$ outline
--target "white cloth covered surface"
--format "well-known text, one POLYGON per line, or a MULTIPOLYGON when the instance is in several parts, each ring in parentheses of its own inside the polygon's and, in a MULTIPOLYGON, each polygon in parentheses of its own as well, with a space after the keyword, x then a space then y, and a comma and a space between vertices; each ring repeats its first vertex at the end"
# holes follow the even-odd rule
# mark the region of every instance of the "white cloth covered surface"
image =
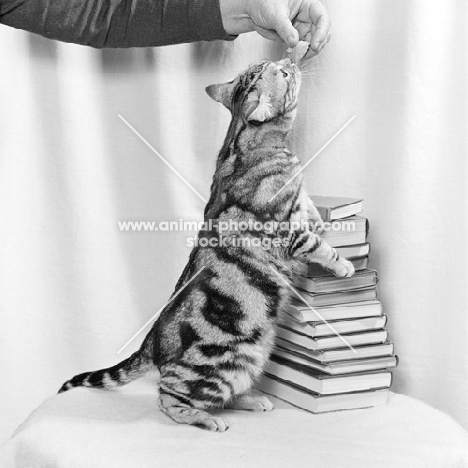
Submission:
POLYGON ((455 468, 468 467, 468 433, 447 415, 417 400, 392 392, 389 405, 374 408, 314 415, 295 408, 274 398, 276 409, 269 413, 255 413, 239 411, 221 411, 231 427, 226 433, 213 433, 189 426, 176 424, 158 410, 155 388, 143 381, 115 391, 92 390, 81 388, 50 398, 32 413, 0 451, 0 467, 5 468, 153 468, 159 467, 184 468, 312 467, 329 468, 354 467, 455 468))

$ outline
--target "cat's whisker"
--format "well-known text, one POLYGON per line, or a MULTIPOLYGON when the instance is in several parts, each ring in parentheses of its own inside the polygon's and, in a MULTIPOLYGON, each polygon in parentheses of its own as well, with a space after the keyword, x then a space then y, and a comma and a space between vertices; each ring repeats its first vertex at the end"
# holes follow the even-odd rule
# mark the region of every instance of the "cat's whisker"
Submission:
POLYGON ((301 69, 311 65, 315 66, 317 65, 317 61, 315 60, 315 56, 311 57, 303 58, 299 61, 299 68, 301 69))
POLYGON ((313 73, 321 73, 322 71, 320 69, 316 68, 308 68, 306 69, 301 71, 301 75, 313 73))
POLYGON ((319 68, 313 64, 307 64, 307 66, 304 66, 300 67, 300 69, 301 73, 312 70, 315 70, 319 68))
POLYGON ((323 77, 319 75, 310 74, 312 75, 307 75, 303 77, 303 81, 305 82, 310 81, 319 82, 323 81, 323 77))
POLYGON ((314 75, 320 76, 324 74, 323 73, 321 70, 315 69, 311 69, 301 73, 301 76, 314 75))
POLYGON ((300 70, 306 69, 309 68, 315 68, 317 67, 317 63, 313 61, 307 61, 300 64, 300 70))
POLYGON ((316 69, 308 69, 301 72, 302 77, 303 76, 307 74, 316 73, 319 71, 316 69))
POLYGON ((299 65, 299 68, 301 72, 301 76, 306 80, 311 79, 315 81, 322 79, 322 72, 319 67, 317 62, 314 57, 310 57, 302 60, 299 65))
POLYGON ((304 79, 305 84, 306 83, 312 83, 316 86, 317 86, 323 81, 318 78, 313 76, 309 76, 304 79))
POLYGON ((320 73, 316 71, 318 70, 312 69, 309 70, 306 70, 302 72, 301 71, 301 76, 304 76, 310 74, 315 74, 320 73))

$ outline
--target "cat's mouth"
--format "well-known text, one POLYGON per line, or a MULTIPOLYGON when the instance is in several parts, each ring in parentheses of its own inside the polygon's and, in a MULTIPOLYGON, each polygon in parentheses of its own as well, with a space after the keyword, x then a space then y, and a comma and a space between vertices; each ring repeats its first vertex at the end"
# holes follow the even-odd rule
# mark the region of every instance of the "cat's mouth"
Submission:
POLYGON ((303 65, 304 66, 307 61, 311 58, 309 53, 311 49, 311 44, 305 41, 300 41, 296 47, 292 49, 288 49, 289 57, 293 63, 297 65, 300 70, 303 65))
POLYGON ((293 71, 296 69, 297 69, 297 64, 296 64, 289 58, 285 58, 276 63, 278 64, 277 65, 281 67, 281 68, 290 69, 293 71))

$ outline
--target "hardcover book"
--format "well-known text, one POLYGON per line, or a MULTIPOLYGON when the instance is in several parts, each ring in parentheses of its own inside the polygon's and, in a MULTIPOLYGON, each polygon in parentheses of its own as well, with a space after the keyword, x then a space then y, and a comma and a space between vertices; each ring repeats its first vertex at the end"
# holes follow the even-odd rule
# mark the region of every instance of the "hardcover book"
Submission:
POLYGON ((370 288, 365 288, 346 291, 327 293, 309 293, 305 291, 299 290, 296 292, 301 296, 302 300, 295 296, 292 299, 292 304, 296 306, 301 306, 301 307, 309 305, 314 307, 319 306, 329 306, 347 303, 377 300, 377 291, 375 287, 370 288))
POLYGON ((327 350, 341 348, 346 346, 351 347, 369 344, 382 343, 386 341, 388 337, 388 332, 385 330, 379 330, 343 335, 336 335, 314 338, 304 335, 303 335, 279 325, 277 327, 277 337, 291 342, 309 350, 315 351, 320 350, 327 350))
POLYGON ((363 373, 356 373, 334 376, 325 374, 309 367, 290 362, 273 355, 264 370, 265 374, 273 376, 284 381, 288 381, 319 394, 334 394, 377 389, 390 387, 392 380, 392 375, 390 371, 386 370, 375 371, 363 373))
POLYGON ((335 320, 341 320, 379 316, 383 314, 382 304, 376 300, 369 300, 367 301, 346 303, 338 305, 328 306, 309 306, 300 301, 289 306, 286 313, 290 315, 296 320, 302 322, 321 322, 324 320, 330 321, 335 320))
POLYGON ((301 409, 315 413, 319 413, 342 410, 356 409, 376 406, 388 403, 388 389, 330 395, 321 395, 296 385, 276 379, 271 376, 264 375, 257 385, 257 388, 266 393, 277 397, 301 409))
POLYGON ((324 221, 332 221, 334 220, 352 216, 362 212, 362 204, 363 200, 358 198, 339 197, 327 196, 310 196, 310 197, 321 216, 324 221))
POLYGON ((333 247, 361 244, 365 243, 366 241, 368 230, 368 221, 366 218, 359 216, 354 216, 347 218, 333 221, 329 229, 324 230, 320 235, 324 241, 333 247))
POLYGON ((381 329, 385 327, 387 319, 385 315, 381 316, 347 320, 320 322, 300 322, 283 314, 277 319, 277 324, 282 326, 282 327, 313 338, 324 337, 338 334, 346 334, 381 329))
POLYGON ((362 244, 352 245, 348 246, 336 247, 335 248, 339 255, 345 257, 349 259, 363 257, 369 255, 370 249, 370 243, 364 243, 362 244))
POLYGON ((306 277, 299 275, 294 279, 294 284, 298 287, 310 293, 327 293, 343 291, 360 288, 365 288, 375 286, 378 281, 378 276, 376 270, 370 269, 356 271, 352 277, 346 278, 340 278, 333 275, 314 277, 306 277))
POLYGON ((330 363, 322 363, 318 361, 291 351, 289 351, 280 347, 276 347, 273 351, 273 355, 295 363, 306 366, 331 375, 338 375, 351 373, 371 371, 381 369, 396 367, 398 362, 397 356, 390 356, 365 359, 359 359, 330 363))
POLYGON ((354 346, 352 350, 348 347, 330 350, 319 350, 315 351, 307 349, 294 343, 278 338, 276 339, 276 345, 284 349, 292 351, 304 357, 313 359, 322 363, 327 363, 343 361, 355 359, 362 359, 374 357, 392 356, 394 352, 394 346, 392 342, 387 342, 380 344, 358 346, 354 346))

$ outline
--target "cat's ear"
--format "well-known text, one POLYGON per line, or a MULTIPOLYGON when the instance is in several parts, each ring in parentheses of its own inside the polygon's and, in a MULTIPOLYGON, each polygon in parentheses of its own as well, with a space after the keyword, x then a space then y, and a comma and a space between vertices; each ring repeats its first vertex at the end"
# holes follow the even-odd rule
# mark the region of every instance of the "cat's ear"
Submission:
POLYGON ((250 93, 250 94, 247 100, 246 117, 248 121, 264 122, 272 118, 275 114, 274 107, 268 94, 269 93, 264 93, 258 94, 257 90, 250 93))
POLYGON ((207 87, 205 89, 208 95, 214 100, 223 104, 226 108, 230 109, 231 105, 231 97, 234 87, 234 81, 218 84, 214 84, 207 87))

